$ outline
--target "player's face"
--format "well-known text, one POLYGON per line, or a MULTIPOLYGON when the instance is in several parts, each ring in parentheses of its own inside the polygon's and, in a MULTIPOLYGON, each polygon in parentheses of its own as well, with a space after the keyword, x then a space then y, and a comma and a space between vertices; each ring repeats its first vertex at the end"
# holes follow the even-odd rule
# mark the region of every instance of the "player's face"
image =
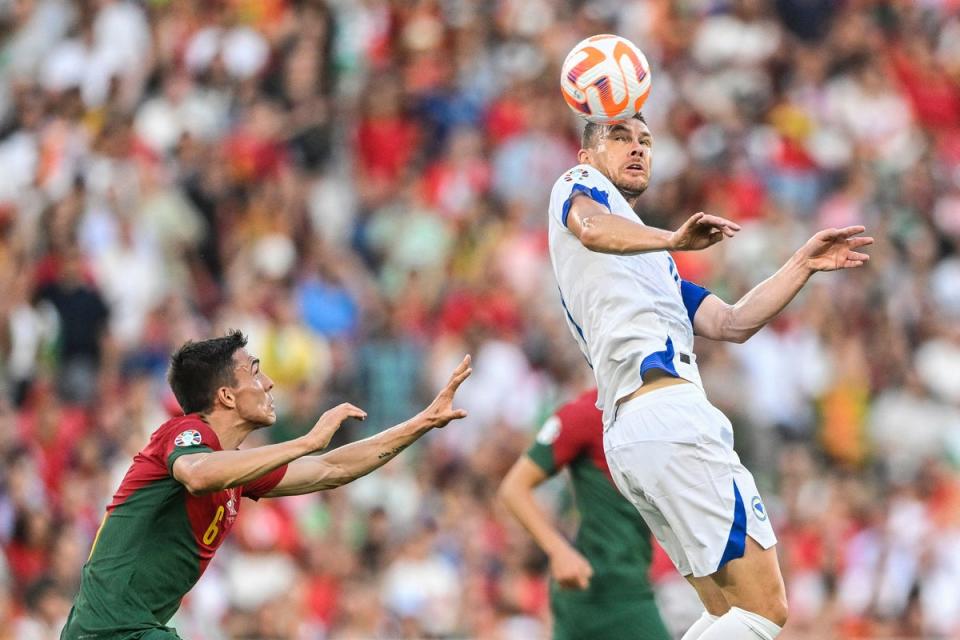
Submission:
POLYGON ((270 426, 276 421, 276 416, 273 398, 270 392, 274 385, 273 380, 260 370, 259 360, 250 355, 245 349, 240 349, 234 355, 236 385, 232 389, 234 395, 236 411, 245 422, 260 426, 270 426))
POLYGON ((609 178, 612 183, 628 198, 642 194, 648 186, 652 164, 652 147, 653 139, 649 129, 645 123, 636 119, 630 119, 609 126, 595 149, 588 150, 589 163, 596 167, 609 178))

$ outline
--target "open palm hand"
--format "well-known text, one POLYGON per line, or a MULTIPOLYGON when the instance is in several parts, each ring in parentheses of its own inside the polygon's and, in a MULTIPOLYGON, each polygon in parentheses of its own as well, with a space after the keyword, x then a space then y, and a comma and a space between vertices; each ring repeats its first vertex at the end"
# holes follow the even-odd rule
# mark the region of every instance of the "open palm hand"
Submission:
POLYGON ((433 428, 442 428, 453 420, 464 418, 468 414, 464 409, 453 409, 453 402, 456 391, 462 383, 473 372, 470 367, 471 357, 467 354, 453 372, 447 384, 425 410, 421 414, 433 428))
POLYGON ((870 245, 874 242, 873 237, 858 236, 866 230, 864 226, 851 226, 845 228, 837 229, 833 228, 820 231, 807 241, 800 251, 808 267, 814 271, 828 271, 859 267, 869 260, 870 255, 857 251, 861 248, 870 245))

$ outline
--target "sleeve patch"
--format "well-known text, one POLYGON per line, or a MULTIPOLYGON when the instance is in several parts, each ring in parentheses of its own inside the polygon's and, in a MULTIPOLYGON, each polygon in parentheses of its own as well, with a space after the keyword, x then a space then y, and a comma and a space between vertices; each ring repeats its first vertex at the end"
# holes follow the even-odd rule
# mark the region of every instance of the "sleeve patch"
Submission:
POLYGON ((200 432, 196 430, 188 430, 181 432, 175 439, 173 444, 177 447, 184 447, 197 446, 202 443, 202 436, 200 432))
POLYGON ((560 419, 556 416, 553 416, 547 419, 540 429, 536 437, 537 442, 544 445, 550 445, 554 443, 559 435, 561 427, 560 419))

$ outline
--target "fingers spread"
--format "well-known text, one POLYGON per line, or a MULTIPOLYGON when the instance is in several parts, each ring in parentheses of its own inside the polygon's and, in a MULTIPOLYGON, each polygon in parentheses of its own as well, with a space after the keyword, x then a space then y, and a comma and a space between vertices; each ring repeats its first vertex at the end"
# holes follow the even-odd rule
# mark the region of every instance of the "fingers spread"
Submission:
POLYGON ((865 232, 865 227, 861 225, 855 225, 853 226, 846 227, 838 230, 838 234, 844 237, 850 237, 857 234, 865 232))
POLYGON ((852 248, 858 248, 864 246, 870 245, 874 243, 874 238, 870 237, 857 237, 849 239, 848 246, 852 248))

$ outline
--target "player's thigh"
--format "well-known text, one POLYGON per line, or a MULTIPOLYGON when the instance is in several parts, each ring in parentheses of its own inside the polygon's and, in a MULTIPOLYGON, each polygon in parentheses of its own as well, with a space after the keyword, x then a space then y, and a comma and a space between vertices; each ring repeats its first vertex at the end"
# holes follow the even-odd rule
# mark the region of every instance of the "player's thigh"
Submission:
POLYGON ((725 596, 723 591, 715 581, 713 576, 697 577, 690 575, 685 577, 695 590, 701 602, 708 613, 715 616, 720 616, 726 613, 730 609, 730 605, 725 596))
POLYGON ((615 602, 577 599, 576 594, 568 598, 556 598, 551 602, 554 618, 552 640, 582 640, 588 638, 592 640, 670 640, 671 637, 663 621, 653 598, 634 599, 615 602))
POLYGON ((739 558, 732 560, 726 564, 711 577, 723 594, 730 606, 735 606, 760 615, 780 625, 786 620, 787 612, 786 593, 775 546, 766 549, 751 538, 747 538, 744 554, 739 558))

